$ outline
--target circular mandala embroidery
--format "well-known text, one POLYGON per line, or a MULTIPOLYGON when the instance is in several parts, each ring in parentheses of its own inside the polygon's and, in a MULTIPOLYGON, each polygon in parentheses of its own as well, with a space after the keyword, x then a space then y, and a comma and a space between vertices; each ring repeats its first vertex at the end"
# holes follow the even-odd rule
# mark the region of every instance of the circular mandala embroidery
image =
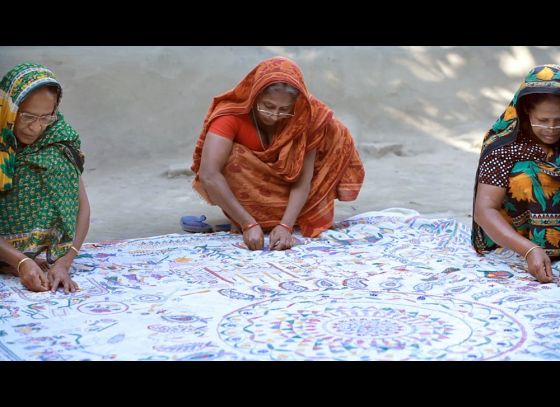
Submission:
POLYGON ((520 347, 526 339, 526 334, 521 324, 511 316, 496 308, 479 303, 440 296, 424 295, 420 298, 417 293, 381 292, 369 296, 367 292, 343 291, 327 293, 323 292, 294 294, 249 305, 225 316, 218 326, 219 335, 224 342, 256 359, 289 360, 476 360, 497 358, 520 347))

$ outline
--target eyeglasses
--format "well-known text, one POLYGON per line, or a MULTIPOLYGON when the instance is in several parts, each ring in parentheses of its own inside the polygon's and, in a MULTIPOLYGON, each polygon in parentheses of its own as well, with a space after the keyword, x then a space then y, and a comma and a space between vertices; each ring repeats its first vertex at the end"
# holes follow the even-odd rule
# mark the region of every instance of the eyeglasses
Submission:
POLYGON ((533 127, 545 129, 557 130, 560 129, 560 126, 548 126, 537 124, 530 123, 531 126, 533 127))
POLYGON ((277 113, 274 113, 270 111, 259 108, 258 104, 256 107, 256 110, 265 116, 270 117, 274 116, 278 116, 279 118, 283 118, 292 117, 295 115, 295 111, 294 113, 285 113, 281 112, 277 113))
POLYGON ((19 114, 22 123, 26 125, 30 125, 36 121, 39 120, 40 124, 43 126, 47 126, 51 124, 56 121, 57 117, 56 113, 53 115, 49 115, 37 116, 29 113, 23 112, 19 114))

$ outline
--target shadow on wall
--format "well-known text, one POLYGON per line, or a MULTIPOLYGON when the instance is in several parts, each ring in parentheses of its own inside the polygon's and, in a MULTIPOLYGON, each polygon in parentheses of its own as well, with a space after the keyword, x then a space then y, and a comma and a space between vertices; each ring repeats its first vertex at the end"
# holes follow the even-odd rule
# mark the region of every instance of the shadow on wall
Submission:
POLYGON ((261 60, 276 55, 284 55, 292 58, 301 66, 310 92, 328 104, 352 132, 359 146, 367 152, 369 144, 390 141, 404 146, 404 155, 428 150, 436 143, 444 143, 472 153, 478 153, 483 134, 503 110, 525 75, 532 66, 545 63, 560 63, 560 47, 249 47, 0 47, 0 73, 4 73, 15 64, 25 61, 42 63, 54 70, 64 87, 64 96, 61 108, 69 120, 80 132, 89 167, 118 166, 123 153, 141 162, 168 156, 170 162, 189 161, 205 115, 213 96, 231 88, 261 60))

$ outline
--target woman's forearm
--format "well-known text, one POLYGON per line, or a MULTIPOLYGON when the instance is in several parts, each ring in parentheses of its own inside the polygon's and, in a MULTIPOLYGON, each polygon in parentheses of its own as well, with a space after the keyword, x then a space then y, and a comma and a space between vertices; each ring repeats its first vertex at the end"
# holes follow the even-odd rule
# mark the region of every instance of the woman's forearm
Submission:
POLYGON ((4 239, 0 237, 0 260, 5 262, 14 267, 17 267, 18 263, 23 259, 27 257, 25 254, 19 251, 4 239))
POLYGON ((535 246, 535 244, 515 231, 512 227, 498 210, 494 208, 487 208, 476 211, 478 212, 475 220, 482 228, 487 235, 497 244, 502 247, 508 248, 513 250, 522 256, 526 253, 529 248, 535 246))
MULTIPOLYGON (((79 251, 86 237, 89 230, 90 220, 90 207, 84 183, 80 176, 79 185, 79 208, 76 223, 76 230, 72 245, 75 249, 79 251)), ((58 259, 57 262, 62 262, 66 264, 67 268, 69 268, 78 253, 71 249, 63 256, 58 259)))
POLYGON ((308 198, 311 186, 311 182, 313 175, 316 150, 312 150, 306 154, 304 161, 302 172, 299 179, 294 184, 291 188, 287 206, 283 216, 281 222, 289 226, 293 227, 296 222, 301 210, 305 204, 308 198))
POLYGON ((293 227, 298 217, 301 210, 305 204, 307 200, 309 194, 310 188, 310 184, 304 184, 300 185, 295 185, 291 188, 289 197, 288 204, 282 218, 281 223, 283 223, 293 227))
POLYGON ((76 232, 75 237, 73 241, 73 246, 79 250, 84 242, 86 237, 89 230, 90 222, 90 209, 89 200, 87 196, 86 189, 80 176, 80 188, 79 205, 79 209, 77 219, 76 232))
POLYGON ((202 185, 208 194, 212 201, 237 222, 241 226, 255 222, 255 220, 250 214, 239 202, 231 190, 223 174, 219 173, 214 173, 213 175, 201 176, 201 181, 202 185))

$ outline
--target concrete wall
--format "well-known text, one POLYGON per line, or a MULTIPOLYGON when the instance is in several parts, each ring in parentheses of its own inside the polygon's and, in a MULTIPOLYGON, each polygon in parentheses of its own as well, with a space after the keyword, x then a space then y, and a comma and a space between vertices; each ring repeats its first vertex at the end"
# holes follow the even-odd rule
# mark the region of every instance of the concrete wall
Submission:
MULTIPOLYGON (((337 47, 196 46, 180 47, 0 47, 0 75, 18 63, 28 61, 44 64, 55 72, 65 89, 61 109, 71 124, 80 132, 86 157, 85 177, 94 209, 92 225, 93 238, 149 235, 174 231, 177 216, 190 211, 187 202, 175 203, 188 188, 188 179, 172 186, 163 179, 148 179, 145 174, 160 175, 171 165, 190 165, 194 145, 212 97, 231 88, 261 60, 276 55, 290 56, 301 66, 309 91, 329 105, 351 131, 366 161, 379 159, 377 144, 393 144, 403 147, 400 153, 409 160, 385 162, 382 166, 419 165, 409 157, 419 157, 445 147, 460 153, 461 160, 452 162, 455 171, 471 174, 477 158, 482 136, 506 106, 528 70, 536 64, 560 63, 560 47, 363 47, 359 46, 337 47), (120 204, 120 216, 138 216, 139 208, 158 193, 170 188, 179 188, 175 196, 160 196, 167 205, 180 205, 161 228, 122 231, 120 227, 107 234, 105 201, 119 199, 106 208, 114 212, 115 204, 120 204)), ((434 201, 405 200, 389 201, 398 191, 386 190, 381 200, 377 197, 371 210, 401 202, 403 207, 409 202, 423 204, 421 209, 436 211, 442 210, 434 201)), ((366 188, 376 188, 383 180, 377 167, 368 174, 366 188)), ((457 200, 469 202, 472 180, 468 174, 468 191, 457 200)), ((152 216, 155 207, 146 209, 146 216, 152 216)), ((163 217, 167 206, 162 204, 160 213, 163 217)), ((410 175, 418 170, 410 167, 410 175)))

